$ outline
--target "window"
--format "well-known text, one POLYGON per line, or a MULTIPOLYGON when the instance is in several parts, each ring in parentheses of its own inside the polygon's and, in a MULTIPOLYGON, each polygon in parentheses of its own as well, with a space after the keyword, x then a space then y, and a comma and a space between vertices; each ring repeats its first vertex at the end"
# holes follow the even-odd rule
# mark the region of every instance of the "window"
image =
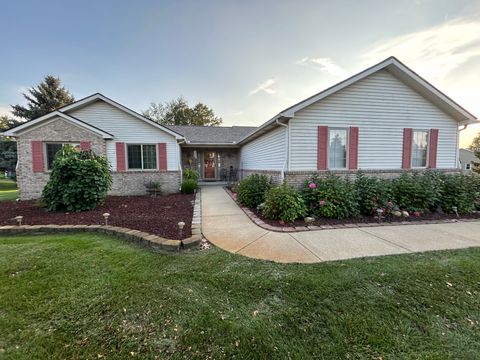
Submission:
POLYGON ((411 167, 414 168, 427 167, 427 160, 428 138, 428 131, 424 130, 413 130, 412 139, 412 148, 411 167))
POLYGON ((328 147, 329 161, 328 168, 333 169, 345 169, 347 166, 347 154, 348 134, 347 129, 341 129, 329 128, 329 143, 328 147))
POLYGON ((73 146, 76 150, 80 151, 80 144, 78 143, 46 143, 45 145, 46 161, 47 169, 50 170, 54 159, 57 152, 63 148, 63 146, 69 145, 73 146))
POLYGON ((471 170, 471 164, 470 163, 466 163, 465 166, 465 170, 471 170))
POLYGON ((157 156, 156 145, 148 144, 127 144, 128 169, 157 169, 157 156))

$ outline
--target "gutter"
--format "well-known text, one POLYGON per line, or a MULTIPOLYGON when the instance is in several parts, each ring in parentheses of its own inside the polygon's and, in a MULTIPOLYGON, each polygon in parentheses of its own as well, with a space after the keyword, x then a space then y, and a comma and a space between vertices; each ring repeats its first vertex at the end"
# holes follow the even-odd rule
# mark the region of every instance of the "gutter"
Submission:
POLYGON ((457 133, 457 137, 456 156, 456 160, 457 168, 461 169, 461 165, 459 155, 460 157, 459 150, 459 141, 460 131, 462 131, 466 129, 468 125, 469 124, 464 124, 462 126, 464 127, 460 128, 456 128, 458 129, 457 133))
POLYGON ((277 118, 275 121, 277 125, 281 126, 285 128, 285 147, 286 145, 285 154, 285 159, 284 163, 282 167, 281 174, 281 179, 282 183, 283 183, 285 175, 285 170, 287 166, 288 162, 289 146, 289 139, 288 135, 289 127, 288 125, 280 122, 279 121, 277 118))
POLYGON ((184 138, 177 142, 179 151, 178 154, 178 159, 177 164, 179 168, 180 174, 180 190, 181 188, 181 184, 183 180, 183 172, 181 164, 181 156, 182 156, 180 144, 185 143, 185 138, 184 138))

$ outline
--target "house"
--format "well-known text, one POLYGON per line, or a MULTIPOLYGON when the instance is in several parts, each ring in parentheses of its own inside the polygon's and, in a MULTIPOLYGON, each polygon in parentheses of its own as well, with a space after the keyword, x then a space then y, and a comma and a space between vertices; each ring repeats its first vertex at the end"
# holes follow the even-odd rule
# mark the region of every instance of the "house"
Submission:
POLYGON ((480 163, 480 159, 475 156, 474 151, 473 151, 469 149, 459 149, 459 158, 462 171, 463 170, 468 171, 472 171, 475 162, 476 163, 480 163))
POLYGON ((101 94, 95 94, 10 130, 2 134, 14 137, 18 144, 18 180, 21 200, 39 197, 49 175, 49 168, 54 155, 63 144, 70 144, 106 155, 112 167, 113 183, 111 194, 145 194, 145 182, 153 180, 160 181, 165 192, 178 191, 183 169, 187 167, 198 170, 203 181, 216 181, 247 176, 253 173, 267 174, 277 182, 285 181, 297 187, 314 172, 334 171, 340 174, 353 175, 360 169, 365 172, 386 177, 396 176, 405 170, 434 168, 443 171, 459 171, 458 139, 460 130, 477 121, 476 117, 449 98, 395 58, 391 57, 345 80, 282 111, 259 127, 205 127, 161 126, 101 94))

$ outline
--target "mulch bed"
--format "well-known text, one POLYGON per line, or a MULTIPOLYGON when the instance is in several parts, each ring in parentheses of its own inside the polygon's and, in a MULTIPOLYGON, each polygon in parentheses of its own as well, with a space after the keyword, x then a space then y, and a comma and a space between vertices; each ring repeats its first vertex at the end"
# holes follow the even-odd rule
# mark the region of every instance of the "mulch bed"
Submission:
POLYGON ((89 211, 68 213, 62 212, 48 212, 37 206, 35 201, 5 202, 0 202, 0 225, 16 225, 14 217, 23 216, 23 225, 45 225, 49 224, 64 225, 105 225, 103 213, 109 213, 108 225, 123 227, 150 233, 167 239, 183 239, 191 236, 191 224, 193 213, 193 195, 174 194, 176 195, 159 196, 155 198, 146 196, 108 196, 103 204, 94 210, 89 211), (183 236, 179 237, 178 222, 186 222, 183 231, 183 236))

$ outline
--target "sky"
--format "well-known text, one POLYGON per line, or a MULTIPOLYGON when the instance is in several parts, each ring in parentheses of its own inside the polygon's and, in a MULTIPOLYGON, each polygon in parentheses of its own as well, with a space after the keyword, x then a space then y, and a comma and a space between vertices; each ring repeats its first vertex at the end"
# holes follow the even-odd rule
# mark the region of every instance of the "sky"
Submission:
MULTIPOLYGON (((243 0, 234 1, 184 0, 160 1, 140 0, 24 1, 1 1, 0 42, 0 114, 8 114, 11 104, 24 103, 21 93, 40 82, 47 73, 58 76, 77 99, 99 92, 139 112, 146 109, 151 102, 167 101, 182 95, 192 104, 201 101, 210 106, 224 121, 224 125, 258 126, 284 109, 392 55, 400 60, 476 116, 480 117, 480 0, 423 0, 397 1, 243 0)), ((480 126, 474 125, 461 132, 461 146, 465 148, 480 130, 480 126)))

